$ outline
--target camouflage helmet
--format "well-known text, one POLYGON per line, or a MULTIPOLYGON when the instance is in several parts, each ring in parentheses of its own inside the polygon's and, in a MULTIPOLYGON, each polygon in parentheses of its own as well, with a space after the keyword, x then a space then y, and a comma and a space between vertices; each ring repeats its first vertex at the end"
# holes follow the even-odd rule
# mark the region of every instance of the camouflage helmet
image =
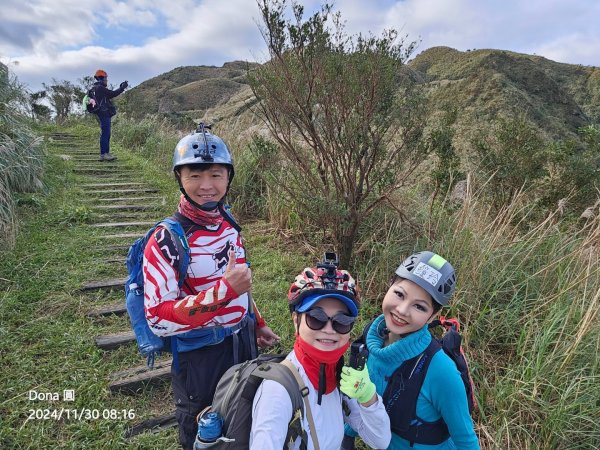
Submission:
POLYGON ((304 312, 318 301, 324 298, 335 298, 341 300, 348 308, 353 317, 357 317, 360 306, 360 299, 359 290, 354 279, 348 271, 335 269, 331 271, 321 267, 314 267, 310 268, 306 268, 298 275, 297 275, 288 292, 288 305, 291 312, 295 311, 304 312))

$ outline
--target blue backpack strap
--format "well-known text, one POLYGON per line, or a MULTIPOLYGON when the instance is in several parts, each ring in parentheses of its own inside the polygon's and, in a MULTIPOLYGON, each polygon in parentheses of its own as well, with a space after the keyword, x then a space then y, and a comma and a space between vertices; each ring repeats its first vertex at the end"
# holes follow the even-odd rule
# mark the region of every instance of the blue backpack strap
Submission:
POLYGON ((163 226, 170 232, 173 237, 174 234, 177 238, 174 243, 177 247, 178 254, 180 258, 179 261, 179 277, 178 284, 180 288, 183 286, 190 260, 190 249, 186 234, 180 223, 173 218, 169 217, 160 222, 159 225, 163 226))
POLYGON ((218 208, 225 220, 233 226, 239 234, 242 230, 242 227, 239 225, 230 212, 231 206, 226 204, 219 204, 218 208))
MULTIPOLYGON (((186 234, 181 225, 178 221, 171 217, 169 217, 160 222, 159 225, 165 227, 171 234, 176 236, 175 244, 180 258, 179 261, 179 274, 178 285, 180 289, 185 281, 190 260, 190 249, 186 234)), ((179 371, 179 365, 177 341, 177 336, 171 336, 170 341, 173 361, 172 366, 177 374, 179 371)))

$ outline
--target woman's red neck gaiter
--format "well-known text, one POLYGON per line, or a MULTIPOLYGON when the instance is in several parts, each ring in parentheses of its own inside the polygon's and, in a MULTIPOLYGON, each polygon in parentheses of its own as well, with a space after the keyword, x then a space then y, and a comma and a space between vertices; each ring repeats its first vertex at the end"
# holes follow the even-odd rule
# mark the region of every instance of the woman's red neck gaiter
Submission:
POLYGON ((337 349, 329 351, 320 350, 309 344, 301 338, 299 334, 296 334, 296 338, 294 346, 294 351, 298 360, 303 367, 311 383, 315 389, 323 388, 323 383, 319 384, 321 369, 321 365, 324 365, 325 382, 323 391, 326 395, 330 393, 337 387, 337 378, 336 370, 338 362, 350 345, 349 341, 343 346, 337 349))

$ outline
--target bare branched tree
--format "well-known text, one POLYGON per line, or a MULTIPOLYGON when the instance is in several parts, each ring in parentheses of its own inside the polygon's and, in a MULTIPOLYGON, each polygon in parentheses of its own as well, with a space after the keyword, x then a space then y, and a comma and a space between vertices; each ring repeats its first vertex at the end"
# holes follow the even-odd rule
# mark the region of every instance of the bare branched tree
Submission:
POLYGON ((31 113, 32 119, 37 120, 49 120, 51 115, 51 109, 46 105, 41 102, 46 98, 46 91, 42 90, 35 92, 29 93, 29 106, 31 113))
MULTIPOLYGON (((286 192, 290 200, 310 225, 329 230, 339 253, 341 264, 348 268, 361 224, 379 204, 389 199, 389 195, 404 185, 422 160, 426 149, 419 146, 424 124, 424 102, 404 63, 414 50, 415 42, 406 43, 395 30, 385 31, 380 37, 345 34, 340 14, 332 12, 331 6, 325 5, 316 13, 304 20, 304 8, 295 2, 291 4, 292 19, 287 18, 288 5, 286 0, 259 0, 263 23, 261 31, 270 52, 271 60, 249 74, 251 86, 259 102, 256 108, 279 148, 280 162, 270 165, 271 181, 286 192)), ((265 166, 265 176, 270 171, 265 166)))

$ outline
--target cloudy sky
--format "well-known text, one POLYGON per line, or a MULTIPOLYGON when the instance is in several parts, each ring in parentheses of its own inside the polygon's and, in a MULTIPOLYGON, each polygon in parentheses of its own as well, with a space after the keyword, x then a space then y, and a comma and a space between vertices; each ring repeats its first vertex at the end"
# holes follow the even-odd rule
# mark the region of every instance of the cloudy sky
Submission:
MULTIPOLYGON (((32 90, 41 89, 41 82, 49 82, 52 78, 74 81, 101 68, 109 72, 109 79, 114 85, 127 78, 132 86, 179 66, 192 65, 220 65, 232 60, 264 61, 266 56, 265 46, 258 28, 258 8, 255 0, 0 0, 0 59, 32 90)), ((600 0, 338 0, 333 3, 346 22, 346 30, 351 33, 368 32, 379 34, 383 29, 394 28, 420 42, 417 52, 439 45, 449 46, 460 50, 488 48, 501 49, 540 55, 559 62, 600 66, 600 0)), ((299 0, 308 11, 313 11, 322 2, 310 0, 299 0)))

